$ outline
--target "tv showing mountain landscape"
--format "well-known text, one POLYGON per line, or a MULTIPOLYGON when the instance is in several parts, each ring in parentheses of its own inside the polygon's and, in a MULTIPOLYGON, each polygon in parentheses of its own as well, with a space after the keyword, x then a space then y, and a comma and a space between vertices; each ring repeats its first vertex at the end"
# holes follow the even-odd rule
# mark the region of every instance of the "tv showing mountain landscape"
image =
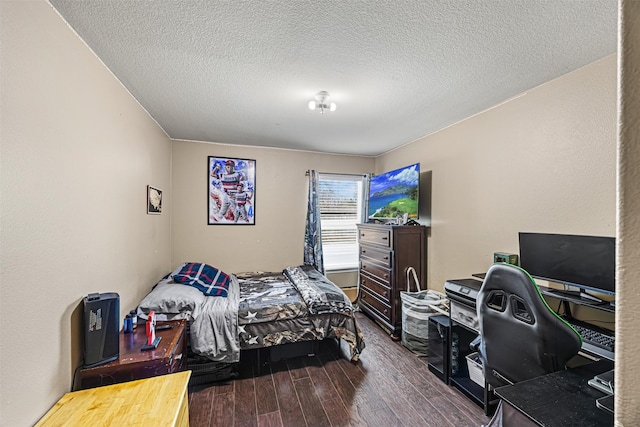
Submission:
POLYGON ((371 177, 369 185, 369 196, 368 219, 389 219, 401 217, 406 213, 409 219, 418 219, 418 213, 420 163, 414 164, 371 177))

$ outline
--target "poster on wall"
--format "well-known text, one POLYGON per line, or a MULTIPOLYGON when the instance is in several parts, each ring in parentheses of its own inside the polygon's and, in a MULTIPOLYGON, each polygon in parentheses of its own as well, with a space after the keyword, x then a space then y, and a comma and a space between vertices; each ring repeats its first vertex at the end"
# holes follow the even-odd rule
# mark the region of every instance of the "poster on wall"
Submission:
POLYGON ((208 225, 255 225, 255 160, 208 156, 208 225))
POLYGON ((149 185, 147 187, 147 214, 162 214, 162 190, 153 187, 149 185))

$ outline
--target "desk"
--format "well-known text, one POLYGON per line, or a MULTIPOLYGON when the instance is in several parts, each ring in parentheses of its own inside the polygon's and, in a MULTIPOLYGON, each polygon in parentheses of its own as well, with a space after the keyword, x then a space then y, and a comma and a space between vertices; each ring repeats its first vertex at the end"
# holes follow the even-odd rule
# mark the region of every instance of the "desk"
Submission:
POLYGON ((613 368, 613 364, 605 359, 590 364, 567 370, 556 372, 508 386, 497 388, 495 392, 503 401, 503 405, 510 405, 538 426, 561 427, 613 426, 613 415, 606 412, 596 407, 595 400, 606 395, 587 384, 588 380, 597 374, 605 372, 613 368))
POLYGON ((34 427, 72 426, 137 426, 168 427, 189 425, 188 396, 188 382, 192 371, 186 371, 178 373, 159 376, 146 379, 66 393, 34 427))

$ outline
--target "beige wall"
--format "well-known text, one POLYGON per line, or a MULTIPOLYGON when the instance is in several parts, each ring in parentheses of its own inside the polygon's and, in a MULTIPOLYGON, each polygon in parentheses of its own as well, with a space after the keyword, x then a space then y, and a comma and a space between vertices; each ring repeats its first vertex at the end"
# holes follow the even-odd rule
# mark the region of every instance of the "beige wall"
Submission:
POLYGON ((638 387, 638 374, 640 370, 640 341, 638 332, 640 297, 638 290, 640 282, 640 227, 639 221, 640 203, 640 10, 640 2, 626 0, 621 2, 621 27, 619 45, 620 58, 619 145, 618 178, 619 185, 618 218, 617 303, 616 321, 615 426, 640 426, 640 387, 638 387))
POLYGON ((301 264, 303 260, 303 245, 307 199, 307 178, 304 173, 309 169, 333 173, 366 173, 373 169, 374 159, 369 157, 343 156, 288 150, 176 141, 172 145, 172 193, 172 266, 185 261, 199 261, 208 263, 230 273, 246 271, 278 271, 288 266, 301 264), (207 156, 243 158, 256 160, 255 225, 207 225, 207 156))
POLYGON ((165 206, 170 207, 170 140, 45 1, 4 1, 0 2, 2 50, 1 57, 1 160, 0 275, 0 426, 31 426, 66 392, 70 391, 73 372, 81 357, 79 324, 81 299, 89 293, 114 291, 121 295, 121 313, 133 308, 152 284, 166 272, 170 264, 170 211, 157 215, 146 215, 146 185, 151 184, 165 190, 165 206))
POLYGON ((614 55, 531 90, 525 95, 384 155, 376 160, 377 173, 419 160, 422 171, 432 171, 431 228, 428 243, 428 282, 430 288, 441 289, 447 279, 463 278, 486 270, 493 260, 493 251, 518 252, 518 231, 551 232, 615 236, 616 173, 616 59, 614 55))
MULTIPOLYGON (((0 309, 0 426, 27 426, 36 421, 70 387, 74 368, 79 364, 78 322, 81 297, 91 292, 118 291, 123 312, 134 306, 158 278, 182 260, 203 260, 228 271, 277 269, 301 262, 306 202, 305 170, 314 168, 324 172, 380 172, 419 160, 423 171, 432 171, 432 226, 429 239, 429 287, 441 289, 444 280, 487 270, 493 251, 517 251, 517 231, 526 230, 614 235, 616 229, 616 59, 612 56, 532 90, 528 94, 375 159, 258 148, 184 142, 172 143, 44 1, 0 1, 1 60, 0 309), (256 226, 206 226, 206 158, 210 155, 257 159, 256 226), (148 183, 164 189, 165 212, 159 216, 147 216, 144 209, 145 188, 148 183)), ((619 222, 620 239, 618 297, 617 425, 638 425, 639 392, 633 381, 639 371, 637 334, 638 276, 638 174, 638 96, 640 60, 638 56, 638 2, 627 3, 628 23, 627 80, 622 91, 629 91, 621 135, 619 222)))

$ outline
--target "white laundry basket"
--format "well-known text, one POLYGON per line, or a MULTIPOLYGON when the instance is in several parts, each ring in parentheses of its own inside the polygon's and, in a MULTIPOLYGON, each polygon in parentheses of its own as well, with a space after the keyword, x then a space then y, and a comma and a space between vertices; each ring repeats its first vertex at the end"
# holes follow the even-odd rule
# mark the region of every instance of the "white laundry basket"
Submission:
POLYGON ((469 375, 470 379, 484 389, 485 383, 484 376, 482 368, 482 363, 478 353, 474 352, 466 356, 467 363, 469 375))
POLYGON ((422 356, 426 356, 428 348, 428 321, 430 316, 440 314, 449 315, 448 306, 448 300, 444 294, 433 290, 426 290, 422 291, 414 267, 409 267, 406 272, 407 282, 407 291, 401 291, 400 294, 402 305, 402 332, 401 341, 404 346, 415 353, 422 356), (410 280, 412 276, 416 284, 417 292, 410 292, 410 280))

